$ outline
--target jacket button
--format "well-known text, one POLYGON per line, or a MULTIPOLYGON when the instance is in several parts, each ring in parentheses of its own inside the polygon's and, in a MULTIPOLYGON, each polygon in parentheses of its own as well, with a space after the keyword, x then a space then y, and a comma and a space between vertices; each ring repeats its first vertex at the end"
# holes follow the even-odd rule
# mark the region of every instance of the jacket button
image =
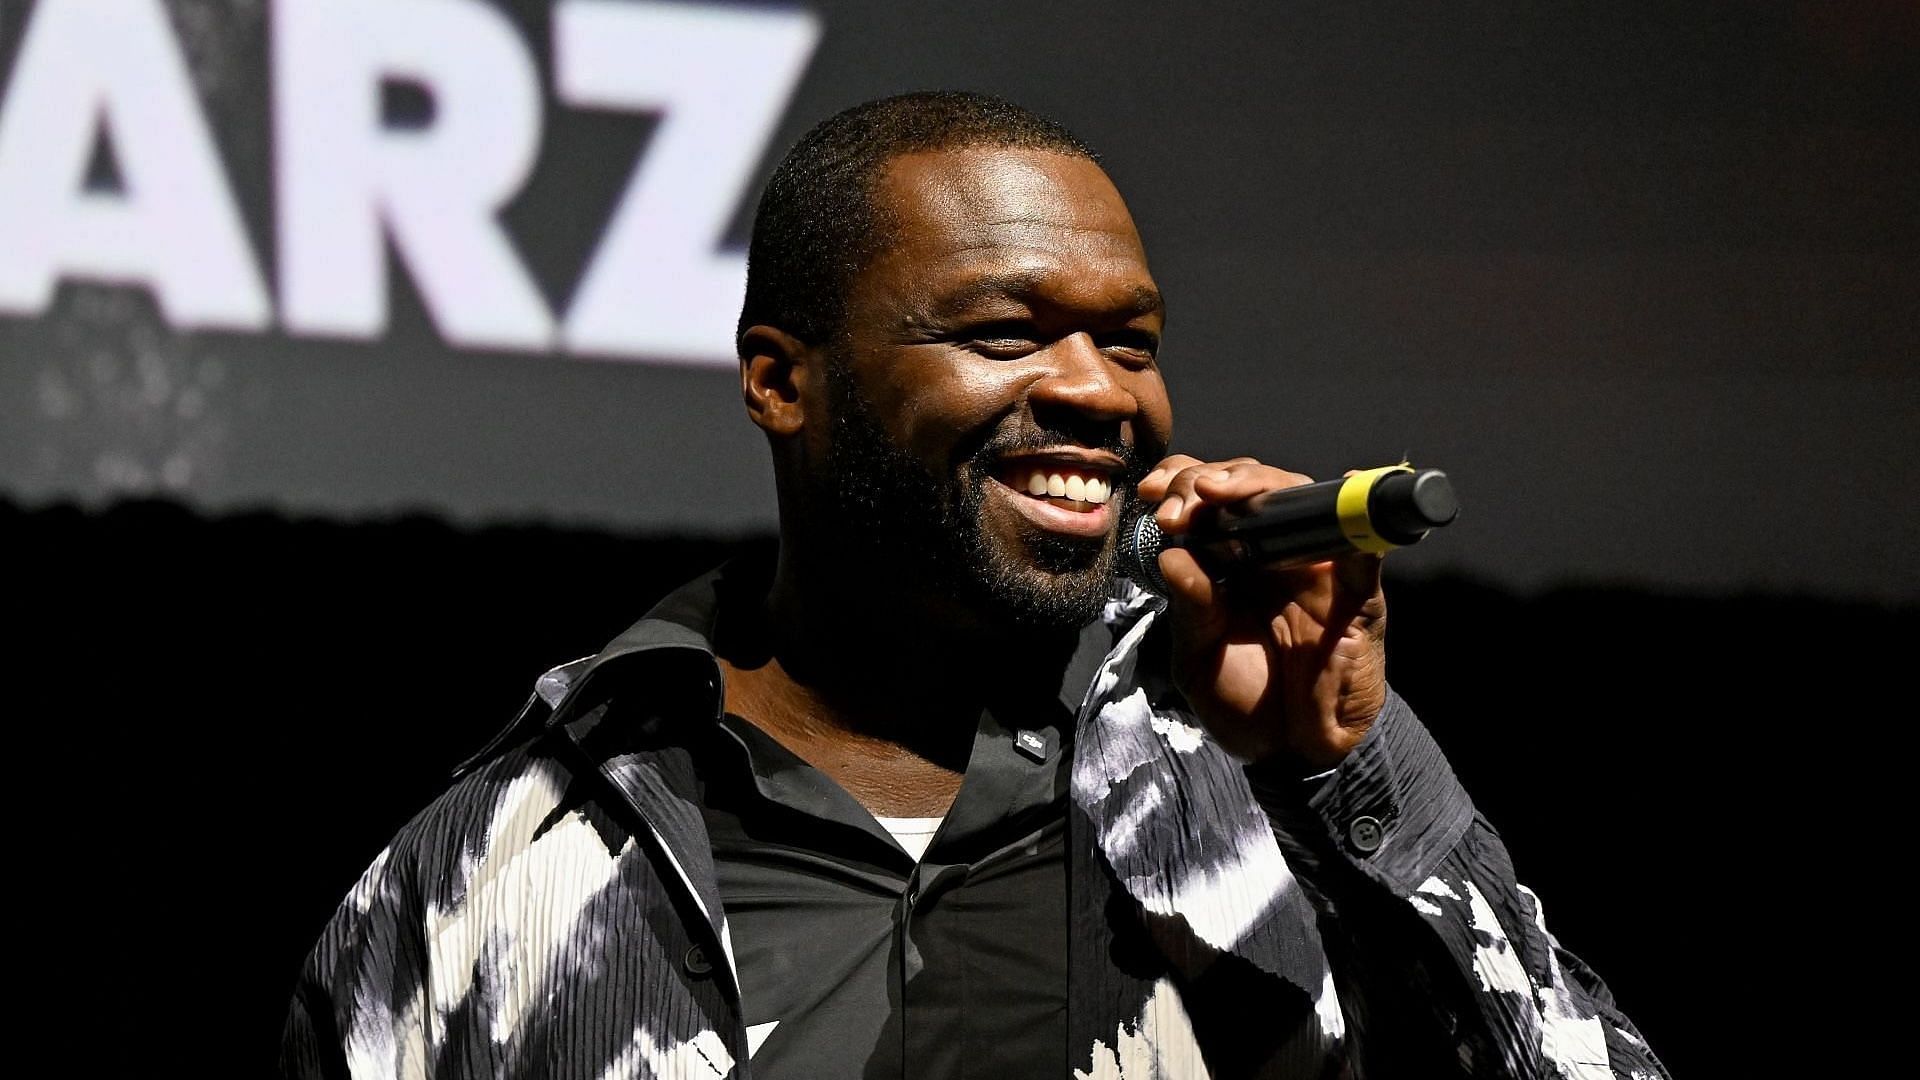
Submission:
POLYGON ((1359 816, 1351 822, 1348 829, 1348 837, 1353 849, 1362 854, 1370 854, 1380 847, 1384 838, 1384 830, 1379 820, 1370 816, 1359 816))
POLYGON ((703 977, 712 973, 713 967, 701 946, 695 945, 688 950, 684 957, 683 966, 688 973, 697 977, 703 977))

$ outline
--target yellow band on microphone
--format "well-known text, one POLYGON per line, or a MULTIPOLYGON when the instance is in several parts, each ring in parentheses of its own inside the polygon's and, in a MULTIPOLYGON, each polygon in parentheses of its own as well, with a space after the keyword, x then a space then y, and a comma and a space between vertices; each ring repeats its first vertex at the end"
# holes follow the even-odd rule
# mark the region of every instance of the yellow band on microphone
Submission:
POLYGON ((1368 511, 1369 498, 1372 488, 1381 477, 1398 472, 1412 472, 1412 466, 1403 463, 1360 471, 1347 478, 1337 494, 1336 509, 1339 525, 1344 536, 1356 549, 1381 555, 1399 546, 1380 538, 1374 531, 1368 511))

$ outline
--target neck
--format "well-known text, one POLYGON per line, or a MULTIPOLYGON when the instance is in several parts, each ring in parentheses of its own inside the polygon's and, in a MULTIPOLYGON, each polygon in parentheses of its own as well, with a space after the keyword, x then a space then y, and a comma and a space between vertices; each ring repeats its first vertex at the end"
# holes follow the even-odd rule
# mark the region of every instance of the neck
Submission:
POLYGON ((924 704, 928 698, 952 699, 971 730, 980 707, 995 697, 1044 690, 1049 696, 1057 691, 1059 676, 1077 641, 1077 628, 1035 630, 1014 626, 967 606, 954 596, 923 591, 911 575, 838 557, 812 558, 799 546, 783 544, 778 569, 764 608, 775 655, 798 679, 855 712, 904 700, 924 704))
POLYGON ((727 683, 727 706, 837 781, 877 815, 927 816, 946 812, 964 775, 981 712, 994 701, 1055 694, 1078 633, 987 633, 979 620, 951 610, 951 599, 919 597, 910 587, 878 588, 855 568, 812 561, 783 543, 778 573, 763 605, 729 612, 716 646, 727 683))

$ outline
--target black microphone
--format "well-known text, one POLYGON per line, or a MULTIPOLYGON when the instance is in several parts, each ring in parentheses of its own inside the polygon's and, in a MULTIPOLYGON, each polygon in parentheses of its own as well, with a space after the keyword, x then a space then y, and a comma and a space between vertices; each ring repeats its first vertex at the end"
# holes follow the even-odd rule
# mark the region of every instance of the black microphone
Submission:
POLYGON ((1148 504, 1123 523, 1118 542, 1117 571, 1163 596, 1170 591, 1156 563, 1159 552, 1172 546, 1187 549, 1211 572, 1225 572, 1237 565, 1280 567, 1303 565, 1358 551, 1381 553, 1418 542, 1432 529, 1452 522, 1458 516, 1458 501, 1444 471, 1398 465, 1362 471, 1349 477, 1266 492, 1237 503, 1211 508, 1197 514, 1185 535, 1163 536, 1148 504))

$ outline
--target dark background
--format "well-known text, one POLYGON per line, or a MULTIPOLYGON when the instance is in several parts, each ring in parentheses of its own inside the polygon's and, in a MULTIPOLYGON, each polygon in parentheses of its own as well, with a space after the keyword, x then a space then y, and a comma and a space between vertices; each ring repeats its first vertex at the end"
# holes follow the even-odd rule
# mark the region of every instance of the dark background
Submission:
MULTIPOLYGON (((1900 1038, 1863 974, 1899 973, 1893 876, 1910 812, 1896 806, 1911 711, 1896 679, 1920 642, 1916 429, 1919 406, 1920 7, 1901 1, 1368 4, 819 4, 823 39, 776 142, 851 101, 921 85, 985 88, 1058 115, 1101 148, 1139 220, 1173 310, 1167 364, 1184 450, 1254 454, 1321 474, 1409 456, 1453 473, 1467 510, 1458 526, 1393 560, 1392 679, 1432 727, 1569 947, 1594 964, 1679 1076, 1839 1075, 1872 1070, 1855 1056, 1900 1038)), ((0 318, 0 536, 15 706, 21 969, 42 1000, 29 1035, 72 1059, 258 1076, 270 1059, 293 970, 334 904, 389 835, 522 700, 541 669, 596 650, 671 586, 766 535, 773 516, 763 454, 721 369, 456 352, 438 341, 401 274, 391 335, 373 345, 167 331, 142 292, 70 283, 42 320, 0 318)), ((246 0, 169 2, 262 262, 270 268, 263 4, 246 0)), ((548 153, 508 223, 546 287, 563 293, 649 124, 550 114, 548 153)), ((0 2, 0 87, 33 3, 0 2)), ((543 4, 511 4, 544 68, 543 4)))

